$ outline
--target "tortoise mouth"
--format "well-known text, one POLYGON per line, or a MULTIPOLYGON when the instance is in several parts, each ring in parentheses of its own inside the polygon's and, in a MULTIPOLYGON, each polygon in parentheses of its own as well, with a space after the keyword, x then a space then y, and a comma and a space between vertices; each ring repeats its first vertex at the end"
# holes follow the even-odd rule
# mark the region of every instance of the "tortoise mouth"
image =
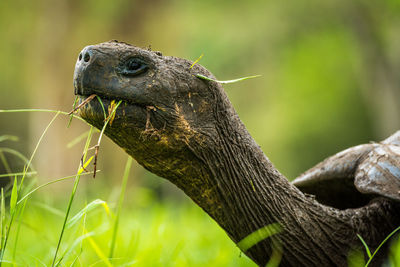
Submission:
POLYGON ((121 106, 134 106, 146 109, 147 106, 151 106, 151 104, 141 103, 136 102, 132 99, 123 96, 113 95, 109 93, 103 88, 98 88, 83 86, 81 82, 80 76, 74 79, 74 88, 75 94, 78 98, 77 106, 88 100, 88 98, 93 95, 97 96, 90 100, 78 110, 82 110, 83 108, 90 109, 94 112, 103 114, 107 114, 107 112, 112 102, 113 101, 117 103, 122 100, 121 106))
MULTIPOLYGON (((100 129, 102 128, 106 119, 112 111, 112 110, 119 101, 123 101, 116 110, 115 117, 113 125, 123 124, 126 126, 133 125, 137 126, 141 126, 142 122, 146 117, 146 105, 136 103, 130 100, 121 99, 117 98, 113 98, 99 94, 95 94, 93 98, 77 110, 77 114, 89 123, 96 127, 100 129)), ((91 95, 85 95, 77 94, 78 99, 76 105, 77 106, 88 100, 91 95)))
POLYGON ((84 110, 89 110, 89 109, 93 112, 98 113, 102 113, 102 114, 106 112, 110 106, 112 100, 95 94, 93 99, 92 99, 88 101, 90 97, 90 95, 77 95, 78 99, 77 103, 77 106, 82 105, 82 103, 87 102, 87 103, 77 110, 79 114, 80 113, 84 110))
MULTIPOLYGON (((88 88, 81 92, 77 93, 77 91, 75 88, 75 95, 78 96, 78 105, 85 101, 88 98, 95 93, 97 102, 99 102, 99 98, 103 104, 105 108, 112 102, 110 101, 114 101, 117 102, 122 101, 122 104, 139 106, 145 108, 151 105, 150 103, 146 104, 147 103, 140 103, 136 102, 132 99, 130 99, 123 97, 110 95, 102 92, 102 89, 96 89, 88 88)), ((96 100, 94 99, 90 101, 90 103, 96 100)))

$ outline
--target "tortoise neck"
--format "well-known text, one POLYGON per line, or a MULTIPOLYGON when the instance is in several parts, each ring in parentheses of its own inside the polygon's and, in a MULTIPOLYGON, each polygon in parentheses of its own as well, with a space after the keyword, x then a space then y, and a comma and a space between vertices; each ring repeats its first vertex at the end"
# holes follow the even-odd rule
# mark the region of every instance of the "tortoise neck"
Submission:
MULTIPOLYGON (((213 218, 228 234, 236 244, 250 234, 269 225, 278 223, 282 229, 282 234, 265 239, 253 246, 245 253, 257 263, 261 265, 265 265, 278 238, 284 248, 296 242, 295 247, 303 247, 314 248, 316 251, 320 249, 317 243, 330 237, 322 235, 324 231, 335 231, 338 225, 334 215, 330 220, 326 209, 312 199, 306 197, 296 188, 275 168, 250 135, 231 106, 218 108, 217 116, 216 137, 208 140, 206 144, 191 144, 189 147, 200 163, 196 168, 198 172, 194 174, 186 173, 175 183, 213 218), (306 235, 312 231, 317 231, 319 222, 325 220, 324 230, 319 229, 320 236, 318 241, 311 235, 306 235), (196 182, 192 182, 200 177, 201 182, 193 186, 196 182), (314 224, 315 229, 305 229, 314 224)), ((286 252, 284 261, 289 260, 295 262, 307 261, 308 260, 296 258, 295 252, 286 252)), ((321 262, 332 263, 327 255, 321 262)))
POLYGON ((217 130, 219 138, 215 139, 213 144, 201 150, 202 159, 206 164, 209 175, 210 184, 215 186, 214 194, 221 211, 219 215, 225 218, 214 218, 224 223, 224 228, 231 236, 237 242, 253 232, 267 225, 279 222, 285 217, 293 204, 306 200, 303 194, 289 183, 287 179, 276 169, 251 137, 236 115, 230 123, 226 121, 220 123, 217 130))

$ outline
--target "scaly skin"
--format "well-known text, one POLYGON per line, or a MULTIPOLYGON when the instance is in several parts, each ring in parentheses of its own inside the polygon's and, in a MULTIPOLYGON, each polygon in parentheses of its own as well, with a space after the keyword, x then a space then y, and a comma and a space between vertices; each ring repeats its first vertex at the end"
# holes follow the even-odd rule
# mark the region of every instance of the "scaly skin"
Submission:
MULTIPOLYGON (((257 230, 273 223, 278 223, 282 229, 280 233, 257 243, 244 253, 261 266, 266 265, 273 249, 282 252, 281 266, 346 266, 348 252, 354 248, 363 248, 356 235, 360 233, 373 250, 400 222, 400 209, 398 204, 385 199, 379 199, 357 209, 340 210, 322 205, 313 198, 306 196, 277 171, 249 134, 228 99, 221 85, 215 82, 201 80, 194 75, 199 74, 212 78, 212 74, 198 64, 191 68, 192 62, 179 58, 162 56, 161 54, 114 41, 86 47, 81 53, 77 61, 74 78, 75 91, 82 101, 92 94, 100 96, 107 109, 111 99, 124 100, 116 113, 114 121, 105 131, 106 135, 148 170, 167 179, 180 188, 210 215, 227 233, 235 243, 257 230)), ((92 125, 102 129, 104 118, 102 108, 95 98, 79 110, 79 115, 92 125)), ((378 257, 374 264, 379 264, 378 257)))

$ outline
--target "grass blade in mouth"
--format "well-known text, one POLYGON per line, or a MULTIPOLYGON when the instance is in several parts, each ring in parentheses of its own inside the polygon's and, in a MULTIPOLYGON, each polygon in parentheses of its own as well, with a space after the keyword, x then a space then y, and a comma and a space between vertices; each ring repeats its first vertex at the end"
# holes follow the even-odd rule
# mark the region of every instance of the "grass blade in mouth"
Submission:
MULTIPOLYGON (((78 100, 79 96, 78 98, 78 95, 76 95, 73 106, 73 110, 75 110, 78 100)), ((72 113, 69 120, 69 121, 67 125, 67 127, 68 129, 72 121, 73 117, 72 113)))
POLYGON ((242 81, 249 79, 260 77, 262 75, 256 75, 244 77, 236 79, 223 81, 218 80, 210 78, 200 74, 196 74, 195 76, 200 79, 210 81, 216 82, 221 84, 225 84, 234 83, 242 81))
MULTIPOLYGON (((108 117, 106 117, 104 104, 102 102, 101 98, 95 94, 92 94, 87 98, 80 104, 74 108, 71 112, 67 113, 70 115, 81 108, 82 107, 96 97, 97 97, 98 100, 102 107, 105 119, 105 122, 99 136, 98 143, 92 148, 90 149, 95 149, 94 161, 93 166, 94 164, 93 178, 95 178, 96 174, 97 164, 97 160, 100 143, 106 127, 109 123, 111 125, 114 120, 116 112, 117 107, 122 103, 121 99, 116 105, 115 100, 112 100, 109 107, 108 108, 108 113, 109 113, 108 117)), ((81 166, 83 170, 87 172, 87 171, 83 165, 83 158, 82 156, 81 162, 81 166)))
POLYGON ((112 107, 112 110, 109 109, 109 115, 106 120, 102 129, 99 136, 98 142, 94 147, 95 151, 94 162, 94 169, 93 178, 95 178, 96 174, 97 165, 97 161, 98 153, 102 137, 107 126, 110 121, 114 119, 116 111, 119 106, 122 102, 122 100, 120 100, 116 105, 112 107))
POLYGON ((107 118, 107 115, 106 114, 104 105, 100 97, 98 95, 97 98, 99 102, 101 105, 103 112, 104 118, 104 122, 107 118))
POLYGON ((116 113, 114 112, 113 111, 116 105, 115 102, 115 100, 112 100, 108 108, 109 117, 106 118, 106 120, 109 119, 109 124, 112 125, 112 123, 115 117, 116 113))
POLYGON ((95 97, 96 97, 96 94, 93 94, 91 95, 80 104, 73 109, 73 110, 68 113, 68 115, 70 115, 81 108, 83 106, 89 102, 95 97))

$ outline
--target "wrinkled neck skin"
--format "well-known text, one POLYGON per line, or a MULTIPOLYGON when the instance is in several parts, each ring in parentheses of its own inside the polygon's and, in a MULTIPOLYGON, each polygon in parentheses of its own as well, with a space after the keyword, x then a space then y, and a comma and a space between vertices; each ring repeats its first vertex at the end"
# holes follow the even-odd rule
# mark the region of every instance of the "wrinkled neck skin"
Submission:
MULTIPOLYGON (((213 113, 217 122, 214 129, 203 130, 199 128, 193 130, 196 134, 185 138, 186 146, 172 161, 166 156, 161 168, 157 158, 150 156, 138 156, 148 152, 138 150, 137 145, 132 146, 132 140, 115 137, 111 129, 105 132, 146 168, 160 176, 169 180, 180 188, 212 217, 227 233, 235 243, 257 230, 273 223, 279 223, 283 231, 258 243, 244 252, 258 264, 264 266, 274 250, 282 253, 281 266, 347 266, 347 253, 353 248, 362 246, 356 234, 362 235, 372 249, 389 233, 386 229, 393 229, 393 224, 398 223, 386 220, 385 214, 396 213, 392 204, 384 201, 377 201, 359 209, 338 210, 321 205, 312 198, 306 196, 290 183, 282 174, 278 172, 249 134, 230 103, 224 91, 218 84, 211 83, 219 93, 215 96, 218 100, 213 113), (206 131, 208 136, 201 137, 206 131)), ((157 125, 157 114, 152 114, 151 121, 153 125, 157 125)))

